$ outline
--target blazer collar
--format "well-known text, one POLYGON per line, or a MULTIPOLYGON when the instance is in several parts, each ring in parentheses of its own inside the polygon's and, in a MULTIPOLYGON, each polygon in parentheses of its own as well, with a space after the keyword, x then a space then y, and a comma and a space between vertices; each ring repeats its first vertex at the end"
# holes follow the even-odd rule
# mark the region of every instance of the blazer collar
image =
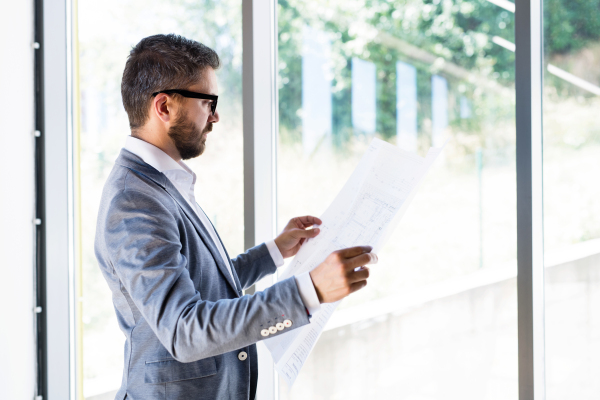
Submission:
MULTIPOLYGON (((153 181, 166 191, 176 202, 192 223, 202 240, 208 248, 221 272, 238 297, 240 294, 237 289, 241 288, 231 261, 229 261, 232 273, 230 274, 206 228, 202 223, 196 213, 185 199, 181 195, 177 189, 165 175, 146 163, 138 156, 125 149, 122 149, 115 163, 145 176, 153 181), (232 282, 231 275, 236 276, 236 283, 232 282)), ((225 250, 226 255, 229 260, 229 256, 225 250)), ((217 232, 217 237, 220 239, 217 232)))
POLYGON ((133 170, 147 177, 164 189, 166 188, 166 183, 168 179, 165 175, 143 161, 143 159, 131 152, 125 149, 122 149, 114 164, 120 165, 131 170, 133 170))

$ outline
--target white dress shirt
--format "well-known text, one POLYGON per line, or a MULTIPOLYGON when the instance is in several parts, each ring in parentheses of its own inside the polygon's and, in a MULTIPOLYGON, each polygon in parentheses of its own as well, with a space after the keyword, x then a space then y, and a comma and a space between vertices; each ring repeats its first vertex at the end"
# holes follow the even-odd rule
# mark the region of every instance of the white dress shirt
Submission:
MULTIPOLYGON (((182 161, 177 162, 159 148, 141 140, 128 135, 124 148, 141 158, 145 162, 167 177, 196 213, 201 222, 209 233, 234 282, 235 282, 229 261, 213 227, 208 218, 196 202, 194 192, 196 180, 196 174, 182 161)), ((295 277, 301 298, 309 313, 313 314, 320 309, 320 303, 310 275, 306 272, 295 277)), ((265 243, 268 250, 276 266, 280 268, 284 263, 284 259, 273 239, 265 243)))

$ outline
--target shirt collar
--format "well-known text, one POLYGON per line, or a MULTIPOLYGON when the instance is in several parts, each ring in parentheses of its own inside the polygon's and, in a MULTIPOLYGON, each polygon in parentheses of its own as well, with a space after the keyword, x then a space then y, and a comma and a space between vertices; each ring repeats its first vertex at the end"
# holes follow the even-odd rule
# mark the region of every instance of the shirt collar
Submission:
POLYGON ((124 148, 139 157, 145 162, 154 168, 158 171, 167 175, 177 174, 176 171, 181 171, 189 174, 192 178, 192 185, 196 180, 196 174, 182 161, 178 162, 174 160, 167 154, 156 146, 137 138, 131 136, 127 136, 124 148))

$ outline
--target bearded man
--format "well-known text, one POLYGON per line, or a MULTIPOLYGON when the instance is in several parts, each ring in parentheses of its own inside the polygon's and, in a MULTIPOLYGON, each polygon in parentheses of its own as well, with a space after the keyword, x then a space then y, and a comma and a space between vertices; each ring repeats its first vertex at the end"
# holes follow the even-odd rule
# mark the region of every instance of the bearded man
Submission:
POLYGON ((322 222, 317 218, 309 216, 293 218, 278 237, 231 259, 214 227, 195 200, 194 189, 196 174, 182 161, 201 155, 205 149, 207 136, 219 120, 217 108, 218 91, 215 71, 220 63, 217 53, 200 43, 175 35, 156 35, 142 39, 130 52, 122 78, 121 91, 131 130, 104 187, 98 216, 95 249, 99 265, 110 288, 119 324, 125 336, 123 380, 116 399, 146 400, 157 399, 255 399, 258 376, 256 342, 306 325, 321 303, 334 302, 365 286, 369 273, 365 265, 377 261, 369 246, 355 247, 334 252, 313 271, 281 281, 261 292, 245 296, 242 291, 283 265, 283 259, 295 255, 304 240, 318 235, 319 229, 307 229, 322 222))

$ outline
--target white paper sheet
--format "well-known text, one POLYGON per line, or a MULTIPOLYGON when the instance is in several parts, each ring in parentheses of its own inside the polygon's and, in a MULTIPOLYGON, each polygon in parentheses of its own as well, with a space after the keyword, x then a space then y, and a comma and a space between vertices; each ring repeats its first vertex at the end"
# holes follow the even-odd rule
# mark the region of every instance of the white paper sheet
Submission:
MULTIPOLYGON (((374 139, 353 173, 333 202, 321 217, 321 233, 315 238, 306 241, 288 268, 278 278, 283 279, 314 269, 333 251, 359 245, 371 245, 375 254, 381 248, 401 219, 415 195, 421 181, 443 148, 431 148, 425 158, 403 150, 379 139, 374 139)), ((272 356, 277 370, 287 383, 291 387, 328 321, 340 302, 321 305, 321 310, 313 315, 310 324, 264 341, 272 356)))

